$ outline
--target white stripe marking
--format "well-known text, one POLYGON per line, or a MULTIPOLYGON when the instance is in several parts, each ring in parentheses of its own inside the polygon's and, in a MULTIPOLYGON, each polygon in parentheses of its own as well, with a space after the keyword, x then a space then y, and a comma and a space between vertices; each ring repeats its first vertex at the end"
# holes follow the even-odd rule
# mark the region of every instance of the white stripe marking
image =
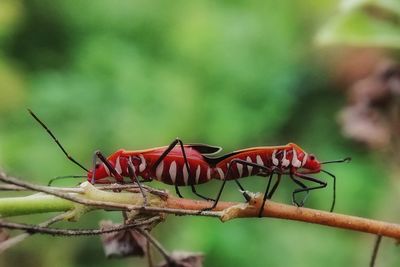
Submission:
POLYGON ((243 167, 242 163, 236 163, 237 169, 238 169, 239 177, 242 177, 243 173, 243 167))
POLYGON ((196 171, 196 175, 195 180, 197 185, 199 183, 199 179, 201 171, 201 169, 200 165, 198 165, 196 171))
POLYGON ((224 180, 225 176, 224 178, 224 174, 221 168, 217 168, 217 171, 221 180, 224 180))
POLYGON ((264 163, 260 155, 257 155, 256 158, 257 164, 263 166, 264 166, 264 163))
POLYGON ((177 162, 173 161, 170 166, 169 170, 169 174, 171 178, 173 184, 175 184, 176 177, 177 171, 176 173, 177 169, 176 163, 177 162))
POLYGON ((276 157, 276 154, 277 150, 274 150, 272 154, 272 161, 273 165, 278 166, 279 165, 279 161, 276 157))
POLYGON ((293 149, 293 153, 292 162, 292 166, 297 168, 301 167, 301 161, 299 161, 297 157, 297 153, 294 147, 293 149))
POLYGON ((139 166, 139 171, 142 172, 145 170, 147 163, 146 165, 146 161, 143 155, 141 154, 139 154, 139 158, 141 159, 141 162, 139 166))
POLYGON ((156 171, 156 176, 157 180, 162 180, 162 177, 164 165, 164 161, 161 161, 159 165, 157 166, 156 171))
POLYGON ((305 151, 304 154, 304 155, 301 166, 303 167, 306 163, 307 161, 308 155, 305 151))
MULTIPOLYGON (((247 167, 248 171, 248 175, 251 175, 253 167, 254 166, 248 165, 247 167)), ((252 163, 252 161, 250 157, 251 156, 247 156, 246 161, 250 163, 252 163)))
POLYGON ((286 150, 284 150, 283 155, 282 162, 282 166, 285 167, 289 166, 290 162, 290 161, 286 159, 286 150))
POLYGON ((120 161, 120 157, 117 157, 115 168, 115 169, 118 174, 122 174, 122 171, 120 161))
POLYGON ((189 177, 186 165, 184 163, 183 168, 182 172, 183 170, 183 174, 184 184, 187 185, 188 185, 188 177, 189 177))

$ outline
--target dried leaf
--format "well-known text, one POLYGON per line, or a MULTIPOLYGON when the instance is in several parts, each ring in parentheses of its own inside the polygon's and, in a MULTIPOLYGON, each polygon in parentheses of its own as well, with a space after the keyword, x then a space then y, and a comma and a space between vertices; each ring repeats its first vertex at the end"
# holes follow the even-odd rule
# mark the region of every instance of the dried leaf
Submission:
MULTIPOLYGON (((101 237, 105 254, 107 258, 118 258, 130 256, 138 256, 143 257, 147 252, 147 239, 141 234, 134 229, 129 229, 118 232, 115 232, 104 234, 101 237)), ((110 221, 101 221, 100 224, 101 229, 107 229, 115 227, 120 226, 120 224, 114 224, 110 221)))
POLYGON ((380 79, 373 76, 366 79, 361 80, 355 83, 350 90, 349 98, 350 102, 359 105, 361 104, 366 105, 383 105, 387 104, 390 99, 390 93, 389 86, 384 82, 380 79))
POLYGON ((342 125, 343 134, 347 137, 366 144, 372 148, 381 148, 389 144, 391 135, 389 126, 385 119, 379 112, 375 110, 362 105, 357 106, 353 106, 345 108, 341 113, 339 119, 342 125))
POLYGON ((399 137, 399 122, 398 111, 400 108, 399 102, 400 90, 400 66, 392 61, 385 59, 376 64, 375 68, 367 78, 358 81, 350 88, 349 97, 349 104, 340 114, 340 121, 344 135, 355 140, 366 144, 371 148, 380 148, 389 147, 391 142, 399 137))
POLYGON ((390 64, 392 65, 388 66, 385 72, 385 76, 388 77, 388 81, 387 81, 390 92, 395 96, 400 96, 400 64, 390 64))
POLYGON ((157 265, 157 267, 202 267, 203 263, 204 257, 202 253, 189 252, 185 251, 173 251, 170 255, 171 260, 173 261, 172 263, 162 262, 157 265))

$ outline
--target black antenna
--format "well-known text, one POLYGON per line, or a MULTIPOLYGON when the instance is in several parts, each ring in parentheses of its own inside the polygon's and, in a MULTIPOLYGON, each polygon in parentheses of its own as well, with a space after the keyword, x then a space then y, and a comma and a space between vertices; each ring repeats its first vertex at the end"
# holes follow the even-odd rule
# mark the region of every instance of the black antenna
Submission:
POLYGON ((78 175, 68 175, 66 176, 59 176, 52 179, 48 182, 48 186, 52 186, 51 185, 54 181, 63 179, 76 178, 85 178, 88 176, 78 175))
POLYGON ((333 160, 329 161, 320 162, 320 164, 324 164, 337 163, 349 162, 351 161, 351 157, 345 157, 347 158, 337 160, 333 160))
POLYGON ((56 143, 58 146, 70 161, 71 161, 87 172, 89 172, 89 170, 79 163, 73 158, 69 155, 58 140, 54 135, 42 121, 29 109, 28 110, 29 112, 36 121, 44 128, 56 143))

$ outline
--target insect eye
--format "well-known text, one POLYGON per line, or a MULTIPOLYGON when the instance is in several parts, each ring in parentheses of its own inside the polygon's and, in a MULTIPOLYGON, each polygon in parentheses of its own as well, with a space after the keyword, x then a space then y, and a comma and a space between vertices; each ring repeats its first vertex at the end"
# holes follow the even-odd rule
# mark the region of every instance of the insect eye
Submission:
POLYGON ((315 156, 311 154, 309 157, 310 157, 310 160, 314 161, 315 160, 315 156))
POLYGON ((100 163, 96 163, 95 168, 98 169, 99 168, 101 164, 100 163))

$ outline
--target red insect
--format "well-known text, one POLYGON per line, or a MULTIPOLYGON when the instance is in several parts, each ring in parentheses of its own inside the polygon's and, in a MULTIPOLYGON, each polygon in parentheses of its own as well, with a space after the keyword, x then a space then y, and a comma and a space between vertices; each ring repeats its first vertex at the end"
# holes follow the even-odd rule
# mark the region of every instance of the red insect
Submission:
POLYGON ((326 187, 327 183, 309 175, 322 172, 326 173, 333 178, 333 199, 330 211, 333 211, 335 205, 336 185, 336 177, 331 173, 325 170, 321 169, 321 165, 329 163, 345 162, 351 160, 348 158, 338 160, 319 162, 314 155, 309 154, 297 145, 293 143, 281 146, 259 147, 250 148, 236 151, 217 158, 208 158, 207 161, 215 170, 219 175, 223 182, 216 199, 211 209, 215 207, 220 197, 226 181, 256 175, 269 177, 268 182, 259 216, 261 215, 266 199, 270 199, 279 185, 282 175, 287 175, 300 187, 292 192, 292 202, 298 206, 303 206, 305 198, 299 203, 296 199, 296 194, 303 192, 308 192, 317 189, 326 187), (270 189, 271 181, 274 174, 278 176, 271 190, 270 189), (305 180, 313 183, 316 185, 308 187, 300 180, 305 180))
POLYGON ((88 180, 94 183, 102 183, 123 182, 124 177, 130 177, 133 181, 137 181, 137 177, 141 177, 146 181, 157 180, 166 184, 175 185, 177 194, 181 197, 178 186, 191 186, 194 193, 199 196, 205 199, 210 199, 197 193, 194 186, 198 184, 204 183, 211 179, 212 169, 206 161, 205 155, 211 155, 219 152, 222 148, 203 144, 193 144, 183 145, 182 140, 176 139, 167 147, 154 148, 143 150, 129 151, 121 149, 114 153, 106 159, 98 152, 96 154, 103 163, 96 164, 94 168, 88 171, 87 176, 88 180), (179 148, 175 146, 179 144, 179 148))
POLYGON ((99 151, 95 152, 93 158, 93 168, 89 170, 79 163, 69 155, 54 135, 42 121, 29 109, 30 113, 42 126, 48 133, 67 157, 71 161, 87 172, 87 179, 92 183, 102 183, 123 182, 125 177, 129 177, 132 182, 137 182, 140 187, 138 176, 142 177, 146 182, 154 179, 167 184, 175 185, 176 193, 182 197, 177 186, 186 186, 190 185, 194 194, 204 199, 211 200, 210 198, 203 196, 196 192, 195 185, 207 182, 213 176, 213 170, 205 160, 205 155, 211 155, 219 152, 222 148, 203 144, 197 144, 183 145, 182 141, 178 139, 174 140, 168 147, 162 147, 143 150, 131 151, 120 149, 107 158, 99 151), (98 158, 101 163, 96 163, 98 158), (179 148, 175 146, 179 144, 179 148))

